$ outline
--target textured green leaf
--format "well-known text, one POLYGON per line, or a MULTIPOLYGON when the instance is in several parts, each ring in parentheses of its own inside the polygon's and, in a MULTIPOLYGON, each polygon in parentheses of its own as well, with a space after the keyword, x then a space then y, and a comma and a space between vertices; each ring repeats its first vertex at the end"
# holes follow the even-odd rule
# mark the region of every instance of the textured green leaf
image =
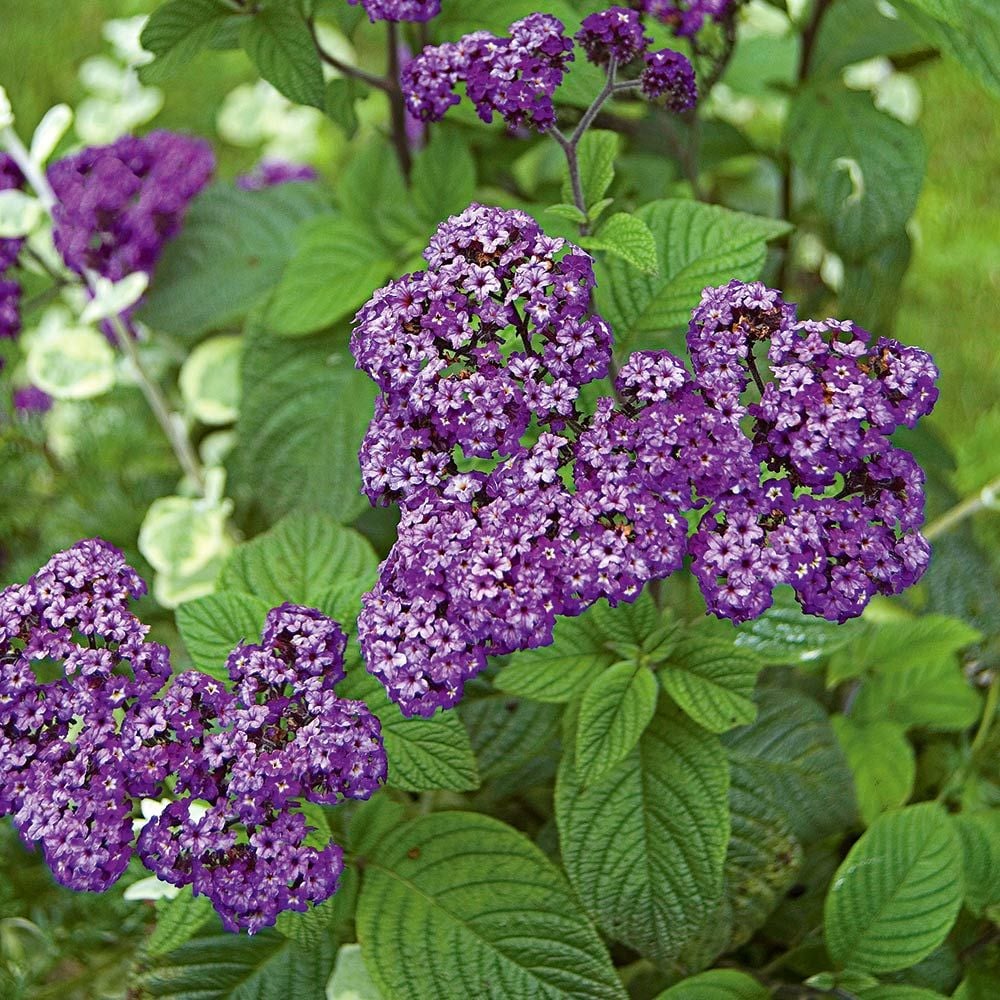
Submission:
POLYGON ((415 157, 412 175, 412 191, 414 203, 424 220, 434 227, 448 217, 464 210, 474 198, 476 183, 476 166, 467 142, 457 133, 440 127, 432 130, 430 144, 415 157))
POLYGON ((297 508, 319 510, 348 522, 370 507, 361 492, 358 452, 373 411, 375 386, 355 369, 343 342, 321 335, 292 339, 272 337, 259 330, 248 331, 242 372, 244 392, 237 428, 239 445, 231 461, 233 495, 257 504, 272 521, 297 508))
POLYGON ((411 822, 380 843, 366 868, 357 917, 358 935, 367 968, 383 995, 401 1000, 467 1000, 469 996, 500 997, 624 999, 625 995, 597 932, 578 905, 563 875, 525 836, 493 818, 468 812, 437 813, 411 822))
POLYGON ((163 955, 179 947, 196 935, 203 926, 212 918, 214 911, 211 901, 204 895, 194 896, 190 886, 186 886, 172 899, 160 899, 156 905, 156 925, 148 940, 146 947, 150 955, 157 956, 163 955))
POLYGON ((358 129, 359 123, 355 102, 368 92, 362 83, 351 77, 340 77, 327 82, 325 96, 325 112, 329 118, 341 126, 348 138, 353 138, 358 129))
POLYGON ((278 282, 295 249, 295 235, 302 221, 328 209, 316 184, 299 183, 275 186, 261 191, 244 191, 227 184, 213 185, 193 202, 180 235, 168 244, 156 270, 155 277, 137 315, 153 328, 189 339, 243 317, 263 299, 278 282))
POLYGON ((348 671, 347 677, 338 687, 338 694, 343 697, 364 700, 379 718, 389 765, 387 786, 408 791, 419 792, 438 789, 465 791, 479 787, 479 775, 468 733, 456 713, 442 713, 430 718, 404 718, 396 704, 389 700, 381 684, 363 669, 348 671))
POLYGON ((616 769, 597 782, 577 771, 571 739, 566 740, 556 788, 556 815, 564 864, 578 895, 606 933, 661 964, 670 962, 712 914, 722 894, 724 861, 729 834, 728 795, 728 764, 716 738, 685 718, 664 700, 635 748, 616 769))
POLYGON ((589 249, 603 250, 618 257, 645 273, 653 275, 658 271, 658 258, 656 241, 653 234, 644 221, 636 216, 623 213, 616 213, 608 218, 601 226, 596 236, 581 238, 578 243, 589 249))
POLYGON ((1000 905, 1000 811, 994 809, 977 813, 963 813, 953 817, 962 845, 965 894, 966 905, 973 914, 981 916, 988 907, 1000 905))
POLYGON ((659 271, 655 277, 643 274, 621 260, 607 260, 604 279, 597 286, 598 311, 614 326, 618 349, 630 348, 641 335, 660 335, 668 330, 684 327, 705 286, 720 284, 736 277, 747 280, 758 277, 766 256, 766 243, 788 231, 789 225, 780 221, 743 214, 716 206, 688 200, 661 200, 642 206, 635 215, 652 230, 658 251, 659 271))
POLYGON ((962 896, 961 847, 953 826, 941 807, 933 803, 924 803, 880 816, 850 851, 834 879, 825 905, 826 941, 831 957, 840 964, 872 972, 887 972, 910 967, 934 950, 946 937, 958 913, 962 896))
POLYGON ((297 1000, 324 1000, 325 990, 335 959, 335 946, 332 940, 321 941, 314 947, 303 947, 270 929, 252 936, 223 933, 196 938, 164 956, 141 979, 143 995, 164 1000, 273 1000, 277 997, 293 997, 297 1000))
POLYGON ((229 653, 241 642, 258 642, 265 617, 271 605, 266 601, 239 591, 229 590, 185 603, 176 610, 177 627, 194 664, 198 669, 221 679, 228 679, 226 664, 229 653))
POLYGON ((738 726, 752 723, 758 712, 752 698, 761 662, 754 656, 722 640, 701 637, 694 630, 682 638, 658 674, 664 688, 688 715, 711 732, 721 733, 738 726))
POLYGON ((756 781, 771 788, 796 837, 805 844, 842 831, 851 824, 856 814, 850 769, 823 708, 809 697, 793 690, 765 688, 757 692, 758 718, 752 725, 726 734, 723 738, 733 761, 745 764, 757 775, 756 781))
POLYGON ((311 333, 329 326, 356 311, 391 272, 393 264, 390 252, 368 231, 359 229, 355 223, 331 215, 309 220, 300 231, 297 249, 270 303, 266 323, 277 333, 297 335, 311 333))
POLYGON ((933 990, 905 984, 881 984, 856 990, 859 1000, 944 1000, 944 995, 933 990))
POLYGON ((377 558, 366 538, 325 515, 304 512, 289 515, 268 531, 237 548, 230 557, 220 576, 220 589, 231 589, 250 594, 272 606, 287 601, 313 607, 325 598, 334 584, 371 573, 377 564, 377 558))
POLYGON ((335 969, 327 987, 327 1000, 382 1000, 382 996, 371 977, 363 958, 360 946, 352 943, 343 945, 338 952, 335 969))
POLYGON ((747 974, 733 969, 716 969, 703 972, 683 980, 660 994, 655 1000, 766 1000, 771 994, 759 982, 747 974))
MULTIPOLYGON (((581 188, 583 193, 584 202, 588 209, 604 197, 614 178, 614 163, 619 151, 620 137, 616 132, 590 129, 585 133, 577 148, 577 155, 581 188)), ((567 174, 562 187, 563 202, 574 203, 573 191, 567 174)))
POLYGON ((292 102, 313 106, 321 110, 325 109, 325 87, 321 60, 309 28, 293 5, 266 6, 247 21, 241 33, 241 42, 262 77, 292 102))
POLYGON ((612 666, 597 677, 583 695, 576 735, 576 767, 590 781, 599 780, 631 752, 655 713, 659 689, 654 675, 644 664, 624 661, 612 666))
POLYGON ((832 234, 834 245, 843 258, 854 260, 865 257, 902 230, 915 209, 926 167, 926 151, 920 131, 876 109, 869 94, 826 86, 801 92, 792 104, 785 133, 792 161, 813 183, 817 204, 832 234))
POLYGON ((731 929, 727 951, 745 944, 764 923, 793 883, 802 863, 803 851, 771 788, 759 782, 759 772, 735 760, 731 765, 731 783, 729 796, 731 819, 731 832, 725 865, 726 895, 730 905, 731 929))
POLYGON ((154 61, 140 68, 140 78, 147 83, 157 83, 174 74, 198 52, 209 45, 222 23, 233 15, 233 11, 220 0, 172 0, 153 11, 144 27, 140 39, 143 48, 156 56, 154 61))
POLYGON ((897 723, 883 720, 860 724, 845 716, 837 715, 830 719, 853 773, 859 812, 866 825, 870 825, 877 817, 888 809, 902 806, 912 795, 916 772, 916 761, 913 749, 906 737, 904 728, 897 723))

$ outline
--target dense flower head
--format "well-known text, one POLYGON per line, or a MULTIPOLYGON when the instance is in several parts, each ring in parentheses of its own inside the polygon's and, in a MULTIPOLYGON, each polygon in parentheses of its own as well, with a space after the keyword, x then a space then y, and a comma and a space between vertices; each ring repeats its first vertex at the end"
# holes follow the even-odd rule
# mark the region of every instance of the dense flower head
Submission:
POLYGON ((736 0, 630 0, 631 6, 656 18, 673 29, 675 35, 682 37, 691 37, 698 33, 708 18, 718 23, 723 21, 735 7, 736 0))
POLYGON ((54 163, 49 169, 49 179, 59 201, 54 210, 54 241, 68 267, 79 273, 89 269, 115 282, 137 271, 152 273, 166 243, 178 233, 190 201, 208 182, 214 170, 214 155, 206 142, 164 131, 155 131, 143 137, 124 136, 108 146, 90 147, 54 163))
POLYGON ((441 9, 441 0, 347 0, 350 4, 355 6, 360 2, 372 22, 384 21, 401 22, 426 22, 437 16, 441 9))
POLYGON ((424 121, 441 120, 448 108, 461 100, 453 89, 462 82, 482 121, 491 122, 497 113, 510 128, 529 127, 545 132, 555 124, 553 94, 562 81, 567 64, 572 58, 573 41, 565 35, 563 23, 551 15, 537 12, 511 24, 509 37, 499 37, 484 31, 468 34, 456 42, 427 48, 403 67, 402 84, 408 109, 413 116, 424 121))
POLYGON ((637 351, 615 378, 616 399, 602 396, 588 412, 581 405, 578 388, 608 372, 611 342, 604 322, 589 312, 591 263, 577 248, 547 238, 525 214, 475 206, 440 226, 425 254, 429 269, 382 288, 359 313, 351 345, 358 363, 380 386, 376 412, 361 454, 364 488, 373 502, 398 502, 403 509, 398 538, 359 617, 359 639, 367 664, 406 714, 431 714, 460 700, 464 683, 485 667, 486 657, 550 643, 557 616, 578 614, 598 599, 633 601, 647 582, 671 574, 688 554, 711 611, 738 622, 765 611, 778 584, 791 585, 806 611, 839 621, 859 614, 873 593, 896 593, 920 576, 929 550, 918 531, 922 518, 922 474, 912 458, 889 443, 891 431, 931 411, 936 370, 926 353, 882 338, 870 347, 868 335, 851 323, 800 321, 778 292, 753 282, 706 289, 688 330, 693 373, 667 351, 637 351))
POLYGON ((266 188, 289 183, 314 181, 318 179, 318 174, 312 166, 273 159, 263 159, 250 172, 236 177, 236 186, 243 190, 262 190, 266 188))
POLYGON ((0 339, 12 339, 17 337, 21 330, 21 314, 20 307, 22 292, 21 286, 18 282, 7 280, 0 276, 0 339))
MULTIPOLYGON (((23 175, 15 162, 8 154, 0 152, 0 191, 12 190, 21 188, 24 183, 23 175)), ((24 242, 22 238, 0 238, 0 276, 15 264, 24 242)))
POLYGON ((612 59, 619 65, 625 65, 644 52, 651 39, 646 36, 638 11, 615 6, 603 11, 594 13, 586 17, 575 37, 584 50, 589 61, 598 65, 608 65, 612 59))
POLYGON ((54 556, 25 585, 12 585, 0 593, 0 812, 10 815, 23 838, 40 845, 57 880, 75 889, 104 890, 122 874, 132 853, 132 797, 142 793, 144 778, 136 772, 120 733, 137 701, 157 693, 171 671, 166 647, 146 640, 147 628, 130 612, 129 601, 143 595, 146 586, 116 548, 98 539, 90 539, 54 556))
POLYGON ((643 94, 653 100, 662 100, 669 109, 678 113, 690 110, 695 107, 698 97, 695 71, 689 60, 681 53, 667 49, 644 54, 645 66, 640 77, 640 84, 643 94))

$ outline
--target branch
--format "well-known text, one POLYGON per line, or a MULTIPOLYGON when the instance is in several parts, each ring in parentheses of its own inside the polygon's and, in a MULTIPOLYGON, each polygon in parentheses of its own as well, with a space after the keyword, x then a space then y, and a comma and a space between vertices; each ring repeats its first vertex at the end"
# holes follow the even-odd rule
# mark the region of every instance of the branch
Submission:
POLYGON ((966 519, 982 510, 994 507, 997 503, 1000 492, 1000 477, 985 485, 975 494, 966 498, 929 524, 923 531, 924 538, 931 540, 942 535, 966 519))
POLYGON ((307 23, 317 51, 322 61, 343 74, 360 80, 373 87, 388 93, 392 90, 390 84, 386 79, 370 73, 358 67, 345 63, 324 49, 319 39, 314 20, 310 18, 307 23))
POLYGON ((389 97, 392 127, 392 139, 404 178, 408 181, 412 167, 412 159, 406 129, 406 106, 400 83, 399 44, 398 24, 390 20, 387 24, 388 64, 387 75, 390 86, 387 92, 389 97))

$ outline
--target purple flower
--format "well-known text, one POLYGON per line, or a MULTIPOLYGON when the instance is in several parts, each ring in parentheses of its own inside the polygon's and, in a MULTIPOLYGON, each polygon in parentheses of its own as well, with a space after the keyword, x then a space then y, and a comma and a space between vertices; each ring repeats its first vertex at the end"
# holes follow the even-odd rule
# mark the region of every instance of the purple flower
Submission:
POLYGON ((18 282, 7 280, 0 278, 0 339, 12 339, 17 337, 21 330, 21 319, 20 306, 22 290, 18 282))
MULTIPOLYGON (((24 183, 23 175, 15 162, 8 154, 0 152, 0 191, 12 190, 21 188, 24 183)), ((15 264, 19 255, 24 242, 23 238, 0 238, 0 276, 15 264)))
POLYGON ((642 93, 651 99, 662 99, 669 109, 678 113, 690 110, 696 105, 698 95, 694 69, 688 59, 681 53, 668 49, 644 54, 645 67, 640 77, 642 93))
POLYGON ((243 190, 259 190, 278 185, 289 183, 314 181, 318 179, 318 174, 312 166, 304 164, 297 164, 279 160, 265 159, 256 165, 250 173, 237 177, 235 182, 237 187, 243 190))
POLYGON ((676 36, 683 37, 691 37, 700 31, 707 17, 719 24, 725 19, 735 7, 735 0, 629 0, 631 6, 637 10, 651 15, 672 28, 676 36))
POLYGON ((206 142, 159 130, 141 138, 126 136, 107 146, 87 148, 51 165, 48 176, 59 202, 54 211, 54 240, 67 266, 80 274, 88 268, 115 282, 138 270, 152 274, 165 244, 178 233, 190 201, 208 182, 214 170, 214 157, 206 142))
POLYGON ((15 389, 12 395, 13 404, 16 410, 23 413, 41 413, 46 412, 52 407, 53 401, 51 397, 38 387, 32 385, 15 389))
POLYGON ((426 22, 439 15, 441 7, 441 0, 347 0, 354 6, 360 2, 372 22, 382 21, 405 22, 426 22))
POLYGON ((604 66, 613 59, 619 65, 625 65, 644 52, 651 39, 645 35, 639 12, 615 5, 607 10, 589 15, 583 20, 581 29, 575 37, 585 51, 589 62, 604 66))

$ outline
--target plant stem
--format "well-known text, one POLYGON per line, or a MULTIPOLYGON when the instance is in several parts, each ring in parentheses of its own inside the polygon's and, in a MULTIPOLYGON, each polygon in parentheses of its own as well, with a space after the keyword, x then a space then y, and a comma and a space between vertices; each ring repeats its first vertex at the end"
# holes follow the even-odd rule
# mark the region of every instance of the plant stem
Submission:
MULTIPOLYGON (((115 315, 108 320, 120 348, 130 361, 137 375, 140 386, 154 416, 167 438, 183 471, 193 482, 200 494, 205 495, 205 481, 201 465, 183 426, 180 416, 171 412, 168 402, 159 387, 144 368, 132 337, 119 315, 115 315)), ((11 127, 0 132, 0 142, 7 150, 51 218, 58 200, 43 171, 34 163, 19 137, 11 127)), ((80 277, 82 284, 93 295, 97 286, 98 275, 88 269, 80 277)))
POLYGON ((400 82, 399 47, 399 35, 397 22, 387 21, 388 59, 387 79, 390 86, 388 93, 390 104, 392 128, 392 137, 400 167, 404 177, 408 182, 412 167, 412 159, 406 129, 406 108, 400 82))
POLYGON ((360 80, 367 84, 389 94, 391 88, 389 81, 365 70, 342 61, 323 48, 317 33, 314 20, 307 21, 316 49, 322 61, 343 74, 360 80))
POLYGON ((923 536, 929 540, 939 537, 966 519, 984 509, 991 507, 998 499, 997 495, 1000 491, 1000 477, 983 486, 976 494, 966 498, 929 524, 923 531, 923 536))

